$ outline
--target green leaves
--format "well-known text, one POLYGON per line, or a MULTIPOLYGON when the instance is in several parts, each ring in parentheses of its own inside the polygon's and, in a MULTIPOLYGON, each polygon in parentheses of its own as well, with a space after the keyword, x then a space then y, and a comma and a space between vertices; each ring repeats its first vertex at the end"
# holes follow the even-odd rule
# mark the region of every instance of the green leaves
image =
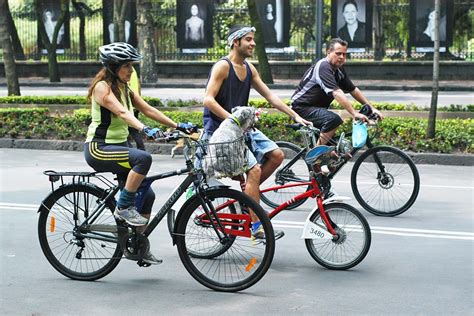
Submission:
MULTIPOLYGON (((411 118, 396 118, 388 117, 379 123, 378 129, 369 129, 370 134, 377 132, 377 136, 374 140, 374 144, 388 144, 406 150, 417 152, 430 152, 451 153, 455 152, 468 153, 474 153, 474 119, 442 119, 436 121, 436 134, 434 139, 426 139, 427 119, 411 118)), ((56 139, 85 140, 87 127, 90 122, 90 109, 83 109, 61 113, 57 112, 51 113, 47 108, 5 108, 0 110, 0 137, 21 138, 56 139)), ((283 126, 288 123, 292 123, 288 116, 280 113, 267 113, 259 119, 258 128, 272 140, 284 140, 302 144, 302 140, 299 134, 283 126)), ((177 122, 192 122, 202 128, 202 111, 164 111, 165 115, 177 122)), ((140 120, 147 125, 167 129, 147 117, 140 115, 140 120)), ((340 132, 351 132, 351 120, 347 119, 339 129, 340 132)))

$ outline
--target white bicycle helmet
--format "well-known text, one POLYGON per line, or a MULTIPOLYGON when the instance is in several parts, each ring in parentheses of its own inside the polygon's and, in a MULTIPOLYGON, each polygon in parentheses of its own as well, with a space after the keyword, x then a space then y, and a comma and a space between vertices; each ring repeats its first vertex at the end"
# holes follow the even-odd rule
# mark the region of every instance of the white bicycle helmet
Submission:
POLYGON ((140 61, 143 57, 133 46, 127 43, 121 42, 117 42, 99 47, 100 57, 101 62, 105 65, 110 64, 121 64, 126 62, 135 61, 140 61))

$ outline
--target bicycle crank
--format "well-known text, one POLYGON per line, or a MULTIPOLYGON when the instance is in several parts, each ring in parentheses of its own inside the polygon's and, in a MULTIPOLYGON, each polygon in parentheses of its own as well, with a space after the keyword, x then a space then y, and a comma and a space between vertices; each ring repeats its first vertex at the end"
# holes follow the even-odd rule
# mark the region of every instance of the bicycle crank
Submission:
POLYGON ((128 227, 119 227, 119 243, 122 249, 124 256, 128 259, 136 261, 141 260, 145 254, 150 250, 150 244, 148 238, 142 234, 135 231, 132 231, 129 235, 128 227))

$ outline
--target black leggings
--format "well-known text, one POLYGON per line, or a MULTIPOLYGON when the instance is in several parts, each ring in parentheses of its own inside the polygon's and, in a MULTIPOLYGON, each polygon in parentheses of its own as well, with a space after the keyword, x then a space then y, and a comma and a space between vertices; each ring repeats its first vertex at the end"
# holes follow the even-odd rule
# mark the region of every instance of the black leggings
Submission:
MULTIPOLYGON (((86 162, 96 171, 103 172, 111 172, 117 174, 120 188, 124 187, 127 176, 130 170, 132 170, 142 175, 146 175, 150 168, 152 161, 151 155, 145 151, 133 148, 129 148, 127 143, 113 144, 106 144, 92 141, 92 142, 84 144, 84 154, 86 162)), ((143 207, 139 212, 143 214, 150 214, 155 197, 154 191, 150 188, 145 194, 143 207)))
POLYGON ((112 172, 118 174, 123 173, 127 173, 132 170, 142 175, 146 175, 150 168, 152 161, 151 155, 148 152, 134 148, 129 148, 126 142, 118 144, 106 144, 92 141, 92 142, 84 144, 84 153, 86 161, 94 170, 99 171, 112 172))

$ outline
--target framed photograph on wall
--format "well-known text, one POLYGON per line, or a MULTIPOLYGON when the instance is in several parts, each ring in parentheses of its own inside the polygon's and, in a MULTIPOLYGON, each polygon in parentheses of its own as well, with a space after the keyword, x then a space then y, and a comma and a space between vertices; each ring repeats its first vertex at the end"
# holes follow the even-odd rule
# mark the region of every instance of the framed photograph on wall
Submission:
MULTIPOLYGON (((41 13, 42 19, 37 23, 43 23, 48 37, 50 42, 52 41, 53 33, 59 17, 61 13, 61 6, 60 2, 53 0, 38 0, 38 9, 41 13)), ((68 7, 63 25, 60 28, 58 33, 57 42, 57 48, 60 49, 70 48, 70 35, 69 24, 70 20, 69 11, 68 7)), ((39 24, 38 27, 38 46, 40 49, 45 48, 41 40, 39 29, 39 24)))
MULTIPOLYGON (((410 45, 416 47, 418 51, 434 52, 434 37, 435 21, 434 0, 411 0, 410 5, 410 45)), ((453 1, 447 0, 440 0, 441 5, 439 35, 440 37, 440 50, 445 51, 447 46, 452 45, 453 5, 453 1)))
POLYGON ((186 49, 203 48, 213 47, 213 32, 212 28, 213 22, 213 9, 214 5, 212 0, 177 0, 177 30, 177 44, 178 48, 186 49))
POLYGON ((331 31, 332 37, 338 37, 348 42, 348 52, 356 48, 363 49, 372 47, 372 9, 373 5, 371 0, 332 0, 332 8, 331 31))
POLYGON ((289 47, 290 15, 291 8, 289 0, 262 0, 256 2, 258 7, 258 12, 262 25, 264 37, 264 42, 266 47, 289 47))
MULTIPOLYGON (((102 0, 103 20, 103 43, 106 44, 117 42, 114 37, 114 21, 113 17, 114 11, 114 0, 102 0)), ((137 17, 136 6, 136 2, 132 0, 127 0, 127 6, 124 23, 125 31, 125 41, 135 47, 137 46, 137 34, 136 25, 135 21, 137 17)))

